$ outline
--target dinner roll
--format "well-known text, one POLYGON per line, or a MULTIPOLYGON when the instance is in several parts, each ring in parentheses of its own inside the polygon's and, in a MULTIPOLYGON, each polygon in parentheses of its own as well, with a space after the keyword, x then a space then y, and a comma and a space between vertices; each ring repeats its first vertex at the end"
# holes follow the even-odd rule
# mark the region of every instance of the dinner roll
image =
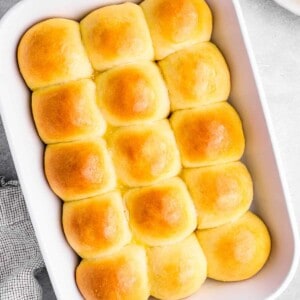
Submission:
POLYGON ((239 160, 244 152, 245 143, 241 121, 236 111, 228 103, 224 102, 201 107, 197 109, 178 111, 173 114, 171 118, 171 124, 174 130, 176 139, 181 153, 182 162, 185 167, 197 167, 217 164, 239 160))
POLYGON ((162 120, 154 123, 147 124, 143 124, 135 126, 121 127, 114 132, 110 138, 110 147, 112 152, 117 174, 124 185, 131 186, 142 186, 149 185, 164 179, 169 178, 178 174, 181 168, 180 158, 173 133, 167 120, 162 120))
POLYGON ((69 243, 76 252, 83 258, 93 258, 105 255, 111 254, 130 242, 131 237, 124 211, 124 207, 121 196, 119 192, 112 192, 103 195, 78 201, 74 201, 63 204, 63 226, 65 235, 69 243))
POLYGON ((207 264, 206 259, 194 233, 191 236, 176 244, 165 246, 148 248, 147 252, 149 267, 149 272, 151 291, 151 295, 159 299, 173 300, 185 298, 198 290, 205 280, 207 275, 207 264))
POLYGON ((93 74, 93 70, 87 56, 84 48, 81 42, 81 38, 79 24, 73 20, 58 18, 53 18, 38 23, 32 27, 23 35, 18 48, 18 62, 20 70, 29 88, 33 90, 39 88, 68 81, 89 77, 93 74))
POLYGON ((45 173, 50 186, 59 197, 65 201, 76 200, 95 196, 113 189, 116 184, 116 180, 113 166, 104 141, 99 138, 92 140, 87 140, 75 142, 55 144, 47 146, 45 152, 45 173))
POLYGON ((82 260, 76 270, 76 281, 79 289, 85 299, 92 300, 114 300, 118 299, 127 300, 147 300, 149 296, 149 285, 148 280, 146 254, 143 247, 135 245, 128 245, 123 248, 116 254, 97 259, 89 260, 82 260))
POLYGON ((208 262, 208 277, 216 280, 225 281, 238 281, 247 279, 253 276, 263 267, 269 256, 271 245, 269 233, 264 223, 255 215, 249 211, 235 221, 219 227, 198 231, 197 235, 208 262))
POLYGON ((46 144, 72 141, 97 135, 100 136, 105 132, 106 126, 105 122, 96 104, 95 85, 93 81, 89 79, 83 79, 78 81, 74 81, 64 84, 49 87, 35 91, 32 95, 32 107, 33 115, 38 132, 41 138, 46 144))
POLYGON ((201 229, 219 226, 238 218, 248 210, 251 204, 253 196, 253 186, 251 177, 245 165, 239 162, 233 162, 214 166, 191 169, 184 169, 184 178, 188 187, 197 210, 198 220, 198 228, 201 229))
POLYGON ((93 67, 97 70, 102 71, 121 64, 133 62, 139 60, 152 60, 154 56, 152 42, 147 24, 141 8, 137 5, 133 3, 125 3, 117 5, 112 5, 100 8, 92 12, 80 22, 83 41, 86 48, 93 67))
POLYGON ((117 67, 101 74, 96 78, 98 103, 107 121, 114 126, 119 126, 130 125, 162 119, 168 116, 170 110, 170 106, 167 89, 157 66, 151 62, 143 62, 117 67))
POLYGON ((230 74, 224 58, 216 46, 208 42, 200 43, 186 49, 177 52, 160 61, 159 65, 165 78, 170 95, 171 109, 174 110, 198 107, 204 105, 227 100, 230 92, 230 74))
POLYGON ((196 214, 194 206, 186 187, 183 181, 178 178, 172 178, 152 186, 130 190, 125 194, 124 198, 126 202, 129 213, 130 225, 136 239, 143 243, 152 246, 157 246, 170 244, 178 242, 192 233, 196 227, 196 214))
POLYGON ((212 29, 212 15, 210 10, 205 1, 201 0, 146 0, 140 4, 146 17, 155 49, 155 59, 159 60, 176 51, 190 46, 196 43, 210 40, 212 29))

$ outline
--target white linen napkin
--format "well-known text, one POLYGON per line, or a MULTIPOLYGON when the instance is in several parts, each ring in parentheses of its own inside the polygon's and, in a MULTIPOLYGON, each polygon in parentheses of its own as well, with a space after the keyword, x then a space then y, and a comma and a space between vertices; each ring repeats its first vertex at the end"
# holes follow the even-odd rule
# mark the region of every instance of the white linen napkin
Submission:
POLYGON ((13 181, 5 182, 3 177, 0 177, 0 299, 7 300, 29 300, 42 299, 42 289, 35 276, 40 272, 45 272, 44 264, 36 239, 32 225, 29 218, 22 193, 17 181, 13 181))

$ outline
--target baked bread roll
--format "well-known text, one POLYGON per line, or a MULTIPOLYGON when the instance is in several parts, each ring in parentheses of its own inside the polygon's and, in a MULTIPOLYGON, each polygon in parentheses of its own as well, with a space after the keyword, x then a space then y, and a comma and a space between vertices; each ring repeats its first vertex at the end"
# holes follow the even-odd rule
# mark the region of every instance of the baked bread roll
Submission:
POLYGON ((208 277, 216 280, 225 281, 238 281, 250 278, 256 274, 261 269, 268 259, 271 247, 270 236, 264 223, 255 215, 249 211, 240 218, 228 224, 215 228, 197 231, 197 235, 208 262, 208 277))
POLYGON ((29 29, 23 36, 18 47, 18 64, 23 77, 30 89, 34 90, 43 87, 64 82, 92 76, 93 70, 89 61, 85 50, 81 42, 79 24, 73 20, 58 18, 53 18, 38 23, 29 29))
POLYGON ((147 254, 149 266, 149 274, 151 290, 151 295, 159 299, 173 300, 185 298, 197 291, 206 279, 207 273, 207 264, 206 259, 194 233, 191 236, 176 244, 166 246, 147 248, 147 254))
POLYGON ((196 214, 194 206, 186 187, 183 181, 178 178, 172 178, 152 186, 130 190, 123 196, 129 212, 129 218, 130 226, 136 240, 151 246, 158 246, 176 243, 188 236, 196 229, 196 214))
POLYGON ((53 191, 62 199, 66 201, 82 199, 95 196, 102 193, 112 190, 116 185, 116 179, 113 166, 109 155, 107 149, 106 143, 98 137, 97 139, 80 141, 76 142, 55 144, 47 146, 45 152, 45 173, 49 184, 53 191))
POLYGON ((186 49, 177 52, 167 57, 158 63, 165 78, 170 95, 171 109, 174 110, 198 107, 204 105, 227 100, 230 92, 230 74, 224 58, 216 46, 208 42, 204 43, 200 43, 186 49))
POLYGON ((133 3, 126 3, 118 5, 113 5, 100 8, 92 12, 80 22, 82 38, 93 67, 98 71, 102 71, 115 66, 140 60, 153 60, 154 54, 151 38, 144 15, 141 8, 137 5, 133 3))
POLYGON ((168 92, 158 67, 153 62, 142 62, 140 63, 130 64, 112 69, 99 75, 96 79, 98 104, 106 119, 111 125, 118 126, 124 126, 162 119, 167 117, 170 110, 170 106, 168 92))
POLYGON ((147 263, 146 253, 143 247, 135 245, 129 245, 124 247, 116 254, 97 259, 89 260, 82 260, 76 270, 76 281, 79 289, 85 299, 92 300, 114 300, 118 299, 127 300, 131 300, 135 299, 140 300, 147 300, 150 294, 149 289, 147 263))
POLYGON ((164 179, 172 177, 177 175, 181 169, 180 156, 178 151, 173 133, 167 120, 162 120, 154 123, 147 124, 143 124, 135 126, 121 127, 114 132, 110 138, 110 146, 112 153, 117 175, 123 184, 131 187, 138 186, 144 186, 152 184, 164 179))
POLYGON ((93 258, 111 254, 121 249, 124 245, 129 243, 131 239, 131 235, 124 212, 125 209, 119 192, 112 192, 103 195, 78 201, 75 201, 64 203, 63 208, 63 217, 62 217, 64 232, 69 243, 76 252, 83 258, 93 258))
POLYGON ((186 110, 175 112, 170 119, 181 154, 182 162, 185 167, 196 167, 205 166, 229 162, 239 160, 243 154, 245 143, 241 121, 236 111, 227 102, 214 104, 191 110, 186 110))
POLYGON ((67 83, 37 90, 32 95, 32 112, 39 135, 46 144, 56 143, 72 141, 104 134, 106 127, 105 122, 96 103, 95 90, 96 90, 94 82, 89 79, 78 80, 67 83))
POLYGON ((183 175, 190 192, 196 208, 198 217, 198 228, 201 229, 216 227, 234 220, 242 216, 249 208, 251 204, 253 196, 253 183, 247 168, 240 162, 233 162, 214 166, 191 169, 185 169, 183 175))
POLYGON ((146 17, 155 49, 155 59, 159 60, 176 51, 190 46, 198 42, 208 41, 210 38, 212 30, 212 16, 209 8, 205 1, 201 0, 145 0, 141 5, 146 17))

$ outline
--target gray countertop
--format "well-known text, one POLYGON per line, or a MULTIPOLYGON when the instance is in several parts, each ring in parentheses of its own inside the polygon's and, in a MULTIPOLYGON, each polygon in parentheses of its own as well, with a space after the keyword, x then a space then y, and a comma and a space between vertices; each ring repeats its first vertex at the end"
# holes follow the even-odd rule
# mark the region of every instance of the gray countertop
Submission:
MULTIPOLYGON (((278 144, 283 163, 285 173, 290 190, 293 208, 297 219, 299 228, 300 214, 300 106, 300 17, 296 16, 280 7, 271 0, 240 0, 255 56, 257 61, 259 72, 267 98, 278 144)), ((4 176, 9 179, 16 179, 17 177, 11 157, 2 124, 0 119, 0 176, 4 176)), ((300 299, 300 270, 299 266, 295 277, 287 289, 278 299, 284 300, 300 299)), ((8 8, 19 0, 0 0, 0 18, 8 8)), ((45 298, 50 299, 54 298, 53 294, 49 291, 45 291, 45 298)), ((48 281, 43 275, 41 281, 48 281)))

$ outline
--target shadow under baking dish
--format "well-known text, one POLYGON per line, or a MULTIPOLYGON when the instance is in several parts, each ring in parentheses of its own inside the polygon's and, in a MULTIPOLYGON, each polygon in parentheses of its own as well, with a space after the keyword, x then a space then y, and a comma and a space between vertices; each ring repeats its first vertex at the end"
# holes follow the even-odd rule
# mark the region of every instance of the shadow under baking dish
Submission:
MULTIPOLYGON (((251 279, 235 283, 223 283, 211 280, 207 280, 200 290, 188 299, 227 299, 236 300, 273 298, 279 295, 291 280, 298 262, 298 246, 295 222, 290 210, 287 190, 281 170, 268 113, 268 109, 258 80, 253 58, 243 23, 243 17, 238 1, 207 0, 214 17, 214 26, 213 41, 222 51, 228 63, 232 78, 232 91, 229 100, 241 116, 246 140, 246 150, 244 158, 253 178, 255 191, 253 209, 266 222, 272 237, 272 252, 269 260, 261 272, 251 279)), ((122 2, 111 0, 54 0, 48 1, 24 0, 10 10, 2 20, 0 26, 0 101, 1 115, 28 209, 47 268, 56 294, 59 299, 82 299, 75 283, 74 270, 78 263, 78 257, 67 243, 62 230, 61 219, 61 203, 50 189, 44 176, 43 163, 43 155, 44 147, 37 134, 31 117, 30 102, 30 94, 19 73, 16 58, 16 50, 20 38, 27 29, 36 22, 52 17, 65 17, 79 20, 89 12, 103 5, 122 2)))

